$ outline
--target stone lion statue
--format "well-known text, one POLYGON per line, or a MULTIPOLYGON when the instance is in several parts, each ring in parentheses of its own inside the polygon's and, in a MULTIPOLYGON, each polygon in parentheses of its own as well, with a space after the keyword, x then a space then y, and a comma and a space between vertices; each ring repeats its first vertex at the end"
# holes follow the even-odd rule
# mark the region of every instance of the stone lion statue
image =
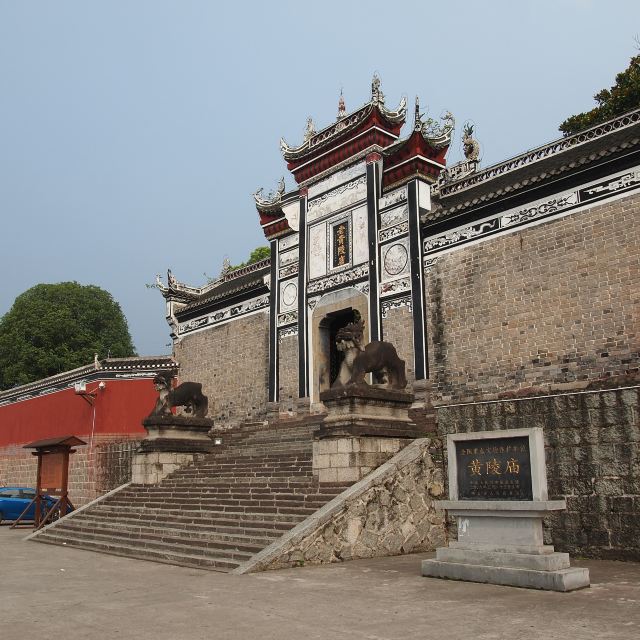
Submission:
POLYGON ((391 389, 405 389, 407 382, 405 371, 405 362, 400 359, 395 348, 391 343, 383 341, 374 341, 363 347, 364 322, 360 320, 349 324, 338 330, 336 337, 336 346, 338 350, 344 352, 344 358, 338 375, 332 386, 337 387, 349 385, 366 385, 365 377, 366 373, 372 373, 374 382, 381 383, 391 389))
POLYGON ((168 372, 157 374, 153 381, 156 389, 159 393, 159 397, 153 410, 149 416, 170 415, 172 407, 185 407, 185 412, 193 414, 193 417, 202 418, 206 417, 208 410, 208 398, 202 392, 202 384, 193 382, 185 382, 172 389, 171 387, 173 376, 168 372))

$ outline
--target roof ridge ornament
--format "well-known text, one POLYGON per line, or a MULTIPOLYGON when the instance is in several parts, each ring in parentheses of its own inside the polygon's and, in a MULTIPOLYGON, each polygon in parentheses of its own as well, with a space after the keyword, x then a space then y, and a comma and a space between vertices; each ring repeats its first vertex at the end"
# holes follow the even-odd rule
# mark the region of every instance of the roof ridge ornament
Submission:
POLYGON ((422 125, 419 129, 416 122, 416 130, 420 131, 424 139, 432 146, 437 149, 442 148, 450 144, 455 126, 455 120, 451 112, 447 111, 440 118, 442 125, 436 120, 429 117, 424 121, 420 116, 419 121, 422 125))
POLYGON ((337 120, 339 120, 343 119, 346 115, 346 109, 345 102, 343 96, 343 90, 341 86, 339 101, 338 104, 338 109, 337 120))
POLYGON ((304 142, 308 141, 317 133, 311 116, 310 115, 307 119, 305 130, 303 138, 304 142))
POLYGON ((463 125, 462 134, 463 152, 467 161, 478 161, 480 153, 480 146, 478 141, 473 137, 474 125, 468 122, 463 125))
MULTIPOLYGON (((263 188, 259 188, 253 195, 257 207, 262 208, 272 208, 280 204, 285 191, 285 179, 283 175, 279 182, 276 191, 272 191, 265 197, 262 196, 263 188)), ((284 141, 282 138, 281 143, 284 141)))
POLYGON ((375 105, 379 104, 384 105, 385 98, 383 93, 380 88, 381 81, 379 76, 377 72, 374 72, 371 85, 371 102, 375 105))

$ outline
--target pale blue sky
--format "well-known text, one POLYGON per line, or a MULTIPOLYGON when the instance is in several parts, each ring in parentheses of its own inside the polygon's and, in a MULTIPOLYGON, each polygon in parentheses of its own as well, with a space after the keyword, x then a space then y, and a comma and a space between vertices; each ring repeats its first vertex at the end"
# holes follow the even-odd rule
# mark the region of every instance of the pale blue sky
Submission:
POLYGON ((557 125, 569 115, 593 107, 592 94, 611 84, 637 50, 634 38, 640 31, 640 2, 630 1, 430 2, 408 1, 240 2, 224 3, 191 0, 29 1, 0 0, 0 270, 0 315, 7 311, 18 294, 37 283, 73 280, 106 288, 121 303, 140 354, 167 353, 168 333, 161 294, 144 286, 169 267, 180 280, 197 285, 219 272, 225 254, 237 263, 264 241, 251 195, 260 185, 270 192, 286 169, 277 145, 281 135, 292 145, 300 142, 308 114, 320 128, 334 120, 341 86, 349 112, 368 100, 372 73, 377 70, 390 106, 406 94, 411 105, 417 93, 432 117, 450 109, 459 123, 448 161, 460 159, 460 128, 466 119, 475 122, 486 166, 558 137, 557 125))

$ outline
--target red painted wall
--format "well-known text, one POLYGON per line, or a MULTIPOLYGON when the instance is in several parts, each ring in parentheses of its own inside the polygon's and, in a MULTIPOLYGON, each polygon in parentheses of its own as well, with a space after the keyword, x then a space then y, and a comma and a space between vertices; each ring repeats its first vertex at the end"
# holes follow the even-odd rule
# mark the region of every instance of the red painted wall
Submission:
POLYGON ((98 379, 87 383, 87 391, 97 391, 93 407, 70 388, 43 396, 5 405, 0 407, 0 447, 18 444, 24 444, 41 439, 67 435, 74 435, 85 439, 91 435, 94 422, 94 434, 127 434, 144 436, 146 433, 140 421, 152 411, 157 397, 152 378, 142 379, 104 380, 105 390, 98 390, 98 379))

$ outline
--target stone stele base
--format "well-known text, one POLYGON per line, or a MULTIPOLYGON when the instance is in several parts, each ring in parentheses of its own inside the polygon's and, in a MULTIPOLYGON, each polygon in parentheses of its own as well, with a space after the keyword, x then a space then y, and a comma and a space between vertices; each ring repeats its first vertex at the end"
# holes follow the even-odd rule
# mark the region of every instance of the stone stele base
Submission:
POLYGON ((148 435, 142 442, 132 461, 132 482, 136 484, 157 484, 170 473, 187 464, 193 463, 195 459, 212 450, 213 442, 208 434, 213 426, 213 420, 205 418, 197 418, 180 415, 151 416, 143 420, 143 425, 148 435))
POLYGON ((588 569, 570 567, 569 554, 555 552, 553 547, 543 543, 542 518, 550 512, 566 508, 564 500, 546 501, 476 501, 438 501, 437 506, 446 510, 458 520, 459 539, 449 543, 449 547, 436 549, 436 560, 426 560, 422 562, 422 576, 567 592, 590 586, 588 569))
POLYGON ((407 415, 414 398, 411 393, 366 385, 333 388, 320 394, 320 398, 328 411, 314 435, 313 452, 313 470, 320 483, 357 482, 398 452, 412 440, 423 435, 407 415))

